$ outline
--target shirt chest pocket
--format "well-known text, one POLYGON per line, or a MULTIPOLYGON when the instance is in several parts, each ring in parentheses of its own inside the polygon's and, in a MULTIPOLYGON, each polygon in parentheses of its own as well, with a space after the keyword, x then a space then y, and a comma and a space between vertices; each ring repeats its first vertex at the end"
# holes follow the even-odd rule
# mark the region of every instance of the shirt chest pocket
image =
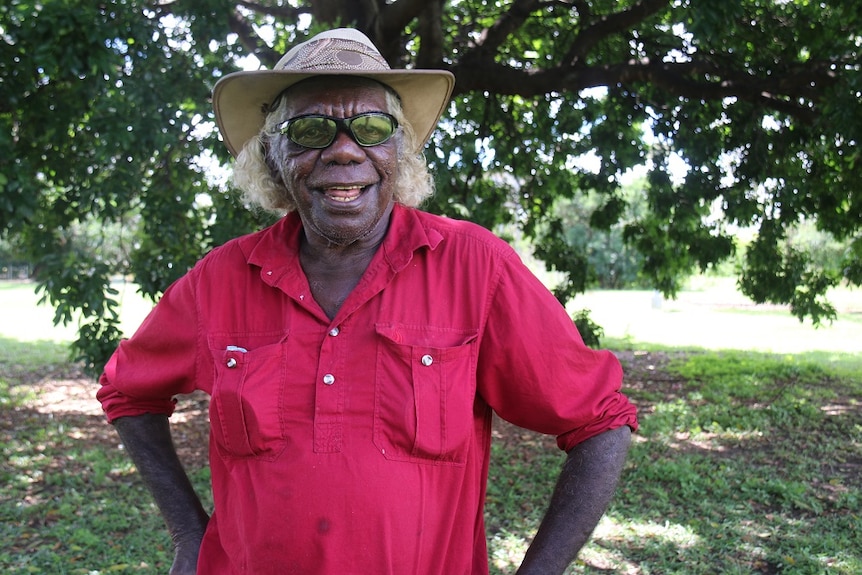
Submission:
POLYGON ((212 435, 219 453, 223 458, 258 458, 266 460, 275 460, 285 448, 285 440, 282 411, 283 407, 286 370, 286 350, 287 333, 216 337, 210 339, 210 347, 214 368, 214 381, 210 409, 210 419, 212 435))
POLYGON ((476 385, 475 381, 477 332, 473 330, 458 330, 425 326, 419 327, 390 324, 377 324, 376 329, 379 338, 376 373, 374 424, 373 434, 376 447, 389 459, 428 463, 463 465, 474 425, 473 414, 476 385))

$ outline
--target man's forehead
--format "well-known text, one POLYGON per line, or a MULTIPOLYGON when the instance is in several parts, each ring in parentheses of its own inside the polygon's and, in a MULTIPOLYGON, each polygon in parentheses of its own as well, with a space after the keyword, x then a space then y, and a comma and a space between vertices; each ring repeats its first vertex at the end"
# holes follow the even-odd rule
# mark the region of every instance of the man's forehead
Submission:
POLYGON ((370 78, 351 76, 333 76, 325 75, 305 79, 286 89, 281 95, 288 104, 293 100, 298 100, 309 94, 319 94, 325 91, 329 95, 341 97, 355 97, 358 89, 367 89, 373 91, 378 91, 382 97, 391 89, 379 82, 370 78))

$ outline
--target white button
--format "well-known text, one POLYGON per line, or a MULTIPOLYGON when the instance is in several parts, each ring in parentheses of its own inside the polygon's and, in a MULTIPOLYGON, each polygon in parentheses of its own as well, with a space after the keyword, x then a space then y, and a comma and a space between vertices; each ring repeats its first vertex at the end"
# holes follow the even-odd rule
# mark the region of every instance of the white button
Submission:
POLYGON ((226 364, 228 368, 234 368, 237 364, 237 362, 235 358, 229 358, 226 364))
POLYGON ((340 332, 339 328, 338 327, 334 327, 329 331, 329 335, 333 337, 338 336, 340 332))
POLYGON ((335 377, 331 374, 325 374, 323 378, 323 383, 326 385, 332 385, 335 381, 335 377))
POLYGON ((425 366, 429 366, 433 364, 433 359, 431 355, 424 355, 421 359, 421 363, 425 366))

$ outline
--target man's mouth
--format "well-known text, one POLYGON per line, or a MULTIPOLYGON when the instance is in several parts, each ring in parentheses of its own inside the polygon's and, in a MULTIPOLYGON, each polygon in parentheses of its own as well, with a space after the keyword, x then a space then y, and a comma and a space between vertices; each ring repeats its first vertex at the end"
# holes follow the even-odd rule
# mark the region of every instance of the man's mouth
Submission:
POLYGON ((362 194, 364 188, 353 186, 339 186, 337 187, 333 187, 327 188, 324 192, 328 198, 336 202, 347 203, 354 201, 362 194))

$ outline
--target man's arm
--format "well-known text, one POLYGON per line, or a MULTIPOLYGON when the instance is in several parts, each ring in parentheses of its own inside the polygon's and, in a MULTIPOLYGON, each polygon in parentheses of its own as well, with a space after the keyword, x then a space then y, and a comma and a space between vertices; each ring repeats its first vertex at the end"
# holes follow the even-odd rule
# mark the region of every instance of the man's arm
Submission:
POLYGON ((172 439, 168 419, 165 415, 148 414, 132 417, 121 417, 113 422, 125 447, 157 505, 167 525, 175 550, 175 557, 170 575, 194 575, 196 571, 199 548, 209 519, 177 455, 172 439))
POLYGON ((631 440, 631 430, 627 425, 588 439, 570 450, 560 475, 547 512, 519 570, 517 575, 561 575, 578 554, 604 513, 612 497, 621 474, 631 440))

